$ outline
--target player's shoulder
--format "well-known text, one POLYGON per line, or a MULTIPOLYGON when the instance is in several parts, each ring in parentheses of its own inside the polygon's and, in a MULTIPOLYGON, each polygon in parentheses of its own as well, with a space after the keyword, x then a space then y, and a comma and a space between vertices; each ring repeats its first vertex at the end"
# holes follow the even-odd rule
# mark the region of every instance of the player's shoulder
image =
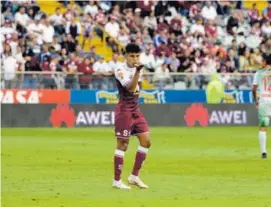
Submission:
POLYGON ((271 72, 271 70, 268 68, 263 68, 261 69, 256 72, 258 76, 259 75, 266 75, 266 74, 271 72))
POLYGON ((115 71, 116 73, 121 72, 125 73, 127 70, 126 69, 126 65, 123 63, 119 63, 121 64, 118 64, 115 71))
POLYGON ((119 64, 117 68, 115 70, 115 76, 119 77, 123 77, 127 70, 126 71, 126 67, 124 63, 120 63, 122 64, 119 64))

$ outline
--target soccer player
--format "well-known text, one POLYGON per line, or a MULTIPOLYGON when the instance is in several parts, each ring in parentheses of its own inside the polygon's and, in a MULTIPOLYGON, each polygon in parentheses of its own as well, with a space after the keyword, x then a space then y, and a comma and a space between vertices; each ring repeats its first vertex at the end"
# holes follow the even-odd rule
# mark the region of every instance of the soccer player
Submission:
POLYGON ((151 145, 148 125, 142 113, 139 108, 139 104, 138 100, 139 96, 139 83, 141 80, 141 71, 144 67, 139 63, 140 47, 133 43, 131 43, 126 46, 125 50, 126 62, 118 67, 115 71, 115 77, 120 97, 115 110, 115 135, 117 139, 117 148, 114 155, 114 176, 113 187, 120 189, 130 189, 130 187, 122 182, 121 177, 123 166, 125 153, 129 144, 129 138, 133 135, 137 136, 140 145, 137 150, 135 158, 133 170, 128 178, 128 184, 135 185, 141 188, 148 188, 148 186, 142 182, 138 176, 140 170, 151 145))
POLYGON ((262 158, 266 158, 267 157, 266 144, 267 135, 266 134, 267 128, 269 125, 269 123, 271 115, 271 55, 268 56, 264 58, 264 67, 263 69, 256 72, 254 76, 253 85, 253 96, 257 107, 258 107, 259 129, 259 142, 262 154, 262 158), (257 91, 259 88, 259 100, 258 102, 257 95, 257 91))

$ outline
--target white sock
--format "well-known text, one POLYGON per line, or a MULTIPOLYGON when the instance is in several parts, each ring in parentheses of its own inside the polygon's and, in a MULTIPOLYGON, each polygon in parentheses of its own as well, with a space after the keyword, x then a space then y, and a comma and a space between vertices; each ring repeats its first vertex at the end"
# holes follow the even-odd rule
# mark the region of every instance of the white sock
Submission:
POLYGON ((143 146, 138 146, 137 152, 138 151, 139 151, 145 154, 147 154, 149 150, 149 148, 141 147, 143 146))
POLYGON ((266 153, 266 132, 264 131, 260 131, 259 134, 259 140, 261 151, 262 153, 266 153))

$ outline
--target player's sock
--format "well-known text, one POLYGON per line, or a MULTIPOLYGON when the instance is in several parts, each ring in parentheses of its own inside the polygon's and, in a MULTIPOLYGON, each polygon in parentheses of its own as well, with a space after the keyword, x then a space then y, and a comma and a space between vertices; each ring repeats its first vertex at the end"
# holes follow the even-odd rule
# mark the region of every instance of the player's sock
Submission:
POLYGON ((143 163, 146 158, 146 155, 149 149, 147 148, 145 148, 141 146, 139 146, 137 151, 135 160, 133 169, 132 174, 132 175, 137 176, 138 176, 139 171, 142 166, 143 163))
POLYGON ((266 132, 264 131, 260 131, 259 134, 259 140, 261 151, 262 153, 266 153, 266 132))
POLYGON ((118 149, 116 149, 114 156, 114 175, 115 181, 119 181, 120 180, 123 166, 124 158, 123 160, 125 152, 118 149))

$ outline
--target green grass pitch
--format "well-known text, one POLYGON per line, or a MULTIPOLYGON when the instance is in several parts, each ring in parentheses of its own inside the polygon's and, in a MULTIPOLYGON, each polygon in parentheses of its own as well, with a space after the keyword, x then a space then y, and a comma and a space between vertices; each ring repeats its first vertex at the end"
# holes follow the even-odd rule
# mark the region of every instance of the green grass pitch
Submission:
MULTIPOLYGON (((152 146, 140 176, 149 186, 149 190, 141 190, 133 187, 131 191, 123 191, 112 188, 113 168, 113 155, 116 145, 113 133, 113 128, 41 129, 2 129, 2 207, 130 207, 155 207, 159 206, 180 207, 271 207, 271 133, 268 141, 269 159, 261 160, 256 127, 227 127, 205 128, 174 128, 152 127, 152 146)), ((123 178, 125 183, 132 168, 135 152, 138 145, 136 138, 132 138, 127 152, 125 156, 123 178)))

